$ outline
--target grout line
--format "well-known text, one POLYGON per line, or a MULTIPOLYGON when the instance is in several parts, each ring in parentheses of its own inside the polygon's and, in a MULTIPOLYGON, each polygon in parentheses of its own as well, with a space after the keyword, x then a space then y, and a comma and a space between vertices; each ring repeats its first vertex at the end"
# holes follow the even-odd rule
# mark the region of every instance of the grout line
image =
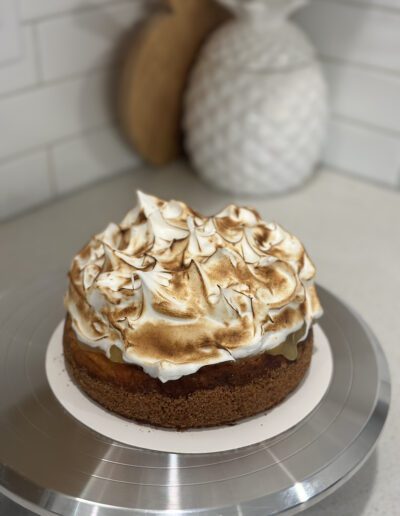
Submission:
MULTIPOLYGON (((392 6, 379 4, 362 2, 358 2, 355 0, 322 0, 329 3, 333 3, 358 8, 362 10, 369 10, 379 12, 377 13, 393 14, 396 16, 400 16, 400 7, 396 7, 392 6)), ((314 0, 315 2, 320 0, 314 0)))
POLYGON ((21 17, 22 22, 39 23, 71 17, 75 15, 81 15, 81 14, 99 11, 103 11, 114 6, 118 7, 122 5, 142 4, 145 5, 145 0, 135 0, 134 2, 131 0, 106 0, 102 3, 79 5, 71 8, 67 8, 57 12, 43 15, 27 17, 21 17))
POLYGON ((55 171, 55 167, 53 151, 53 145, 51 144, 46 147, 47 160, 48 170, 48 179, 50 187, 50 191, 52 198, 57 197, 58 193, 58 186, 57 177, 55 171))
POLYGON ((331 121, 337 120, 340 122, 344 122, 354 126, 361 127, 370 131, 382 133, 393 138, 399 138, 399 144, 400 142, 400 131, 380 126, 361 120, 353 118, 350 116, 345 115, 333 112, 332 111, 331 121))
POLYGON ((17 22, 17 32, 18 32, 17 36, 19 51, 18 60, 22 60, 24 56, 24 52, 26 54, 28 49, 24 49, 25 40, 23 32, 23 26, 20 21, 19 16, 18 10, 15 4, 14 5, 14 14, 16 18, 17 22))
POLYGON ((43 85, 44 79, 44 74, 42 58, 40 48, 40 40, 38 32, 38 28, 36 22, 31 24, 33 35, 33 39, 34 47, 33 51, 34 57, 34 62, 36 69, 37 73, 37 77, 36 86, 40 86, 43 85))
POLYGON ((400 70, 392 69, 376 65, 349 60, 321 53, 318 53, 318 57, 321 62, 325 62, 349 67, 353 67, 358 68, 386 76, 393 77, 400 80, 400 70))
POLYGON ((40 145, 33 146, 28 149, 15 153, 9 155, 0 159, 0 166, 16 160, 21 159, 35 153, 46 150, 49 145, 53 148, 59 145, 64 144, 86 135, 90 135, 97 132, 111 128, 115 127, 115 121, 111 119, 109 123, 96 126, 83 130, 61 137, 56 138, 50 142, 46 142, 40 145))
POLYGON ((16 97, 20 96, 20 94, 37 91, 45 88, 78 80, 101 74, 106 75, 107 72, 111 72, 114 68, 106 65, 95 68, 89 69, 80 73, 72 74, 59 78, 48 80, 43 81, 42 83, 38 83, 32 86, 19 89, 14 92, 12 91, 7 92, 0 95, 0 102, 4 99, 16 97))
POLYGON ((0 94, 0 103, 4 98, 4 100, 10 98, 16 98, 21 95, 32 92, 37 91, 43 87, 44 85, 39 83, 39 77, 37 76, 34 83, 32 85, 28 86, 18 87, 9 91, 1 93, 0 94))

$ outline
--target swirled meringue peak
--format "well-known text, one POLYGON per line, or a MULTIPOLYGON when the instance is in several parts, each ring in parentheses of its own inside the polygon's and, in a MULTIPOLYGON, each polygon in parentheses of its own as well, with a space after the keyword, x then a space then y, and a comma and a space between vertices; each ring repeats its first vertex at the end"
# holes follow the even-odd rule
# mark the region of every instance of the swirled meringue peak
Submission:
POLYGON ((150 375, 164 382, 194 373, 203 366, 238 359, 266 351, 273 354, 282 354, 291 360, 297 357, 297 343, 305 339, 311 324, 322 312, 313 282, 315 269, 300 241, 275 223, 265 223, 254 209, 231 205, 212 217, 202 216, 183 203, 175 200, 167 201, 138 192, 138 206, 128 213, 119 225, 112 223, 101 233, 94 236, 72 261, 69 287, 65 301, 77 338, 81 343, 102 350, 111 360, 136 364, 150 375))

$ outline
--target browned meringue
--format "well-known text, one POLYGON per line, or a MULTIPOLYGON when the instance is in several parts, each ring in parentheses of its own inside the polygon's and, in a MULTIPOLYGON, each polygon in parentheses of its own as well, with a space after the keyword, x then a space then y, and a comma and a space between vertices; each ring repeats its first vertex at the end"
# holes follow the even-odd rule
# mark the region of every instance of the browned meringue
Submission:
POLYGON ((300 241, 274 223, 265 223, 254 209, 230 205, 213 217, 204 217, 179 201, 166 201, 138 192, 139 205, 127 214, 119 225, 111 223, 103 232, 95 236, 72 261, 69 288, 65 301, 66 307, 72 318, 74 331, 81 342, 104 351, 110 357, 114 346, 118 347, 123 361, 141 366, 148 374, 165 382, 193 373, 203 366, 256 354, 265 351, 282 353, 290 359, 296 358, 297 346, 279 346, 295 334, 304 340, 311 324, 322 312, 313 281, 315 269, 300 241))

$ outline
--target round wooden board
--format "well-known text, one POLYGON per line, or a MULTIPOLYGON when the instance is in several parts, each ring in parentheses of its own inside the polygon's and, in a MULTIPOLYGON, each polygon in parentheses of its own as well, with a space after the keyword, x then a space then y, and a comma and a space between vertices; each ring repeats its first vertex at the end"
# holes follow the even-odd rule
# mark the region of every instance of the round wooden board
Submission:
POLYGON ((118 107, 120 123, 124 132, 139 154, 148 162, 155 165, 163 165, 176 159, 182 152, 181 122, 184 90, 191 66, 201 45, 209 33, 222 23, 229 17, 228 12, 214 0, 164 0, 167 9, 160 10, 149 18, 137 36, 134 43, 127 48, 120 77, 118 107))

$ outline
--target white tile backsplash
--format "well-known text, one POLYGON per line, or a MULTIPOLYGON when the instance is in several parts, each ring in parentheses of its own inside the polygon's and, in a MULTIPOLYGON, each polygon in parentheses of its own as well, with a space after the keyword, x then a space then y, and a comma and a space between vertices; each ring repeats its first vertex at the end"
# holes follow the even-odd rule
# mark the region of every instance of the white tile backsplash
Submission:
POLYGON ((0 99, 0 126, 1 130, 0 147, 0 159, 23 152, 47 145, 62 138, 93 128, 103 125, 111 118, 107 106, 107 80, 104 73, 94 73, 80 78, 53 84, 13 96, 0 99))
POLYGON ((398 186, 399 176, 400 151, 399 138, 395 136, 370 129, 339 118, 334 117, 329 124, 329 135, 324 154, 324 161, 331 166, 387 185, 398 186))
MULTIPOLYGON (((113 126, 113 117, 107 102, 112 55, 124 31, 134 25, 155 5, 155 0, 0 0, 0 219, 41 202, 136 164, 137 157, 122 141, 113 126)), ((325 155, 325 163, 386 184, 399 186, 400 110, 400 0, 311 0, 310 4, 296 14, 295 20, 309 35, 321 57, 330 88, 333 115, 325 155)))
POLYGON ((361 67, 331 62, 324 62, 324 71, 329 85, 332 109, 334 113, 361 121, 374 126, 400 132, 400 76, 385 74, 379 70, 367 69, 361 67))
POLYGON ((41 57, 44 80, 51 80, 82 73, 95 68, 104 67, 109 64, 114 49, 113 45, 128 28, 143 15, 143 1, 129 1, 121 4, 106 6, 101 9, 86 11, 45 21, 39 25, 38 30, 39 49, 41 57))
POLYGON ((28 155, 8 162, 0 162, 0 219, 5 218, 50 199, 51 195, 47 155, 45 151, 40 151, 28 155))
POLYGON ((321 54, 330 57, 341 59, 358 64, 365 64, 376 67, 400 72, 400 12, 381 10, 344 1, 324 0, 312 0, 308 6, 301 10, 294 17, 305 30, 321 54))
POLYGON ((34 85, 37 81, 38 77, 38 72, 35 59, 35 54, 33 28, 29 26, 21 28, 21 35, 22 39, 21 44, 21 54, 19 59, 5 62, 0 68, 0 95, 10 92, 16 92, 21 89, 34 85))
POLYGON ((321 58, 330 91, 331 107, 334 116, 329 128, 325 156, 326 163, 375 181, 400 188, 400 0, 311 0, 310 4, 295 15, 294 19, 305 31, 313 42, 321 58))
POLYGON ((113 125, 115 115, 110 107, 110 75, 115 73, 113 56, 124 33, 154 7, 154 0, 0 0, 0 219, 50 198, 137 164, 137 158, 132 150, 125 145, 113 125), (27 179, 28 189, 24 183, 24 172, 27 179))
POLYGON ((106 127, 88 134, 84 134, 67 142, 55 145, 52 151, 52 159, 55 174, 57 191, 63 194, 92 182, 99 178, 103 178, 128 168, 132 168, 138 164, 138 159, 130 147, 123 142, 114 127, 106 127))

